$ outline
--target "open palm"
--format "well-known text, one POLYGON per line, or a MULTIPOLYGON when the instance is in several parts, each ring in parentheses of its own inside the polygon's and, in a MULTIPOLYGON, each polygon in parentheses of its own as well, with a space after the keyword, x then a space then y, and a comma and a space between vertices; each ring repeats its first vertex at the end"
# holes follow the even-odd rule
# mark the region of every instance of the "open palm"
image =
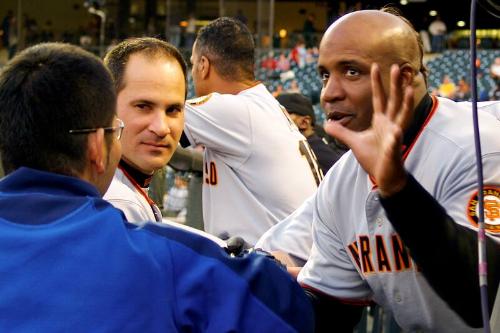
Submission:
POLYGON ((372 97, 373 113, 371 126, 366 130, 359 132, 352 131, 335 122, 328 122, 325 128, 328 133, 349 146, 359 163, 378 185, 379 191, 382 196, 387 196, 396 192, 402 188, 406 182, 406 173, 403 165, 402 154, 402 144, 403 132, 411 118, 413 110, 413 89, 409 86, 404 88, 399 68, 396 64, 391 67, 390 78, 390 91, 387 97, 384 91, 379 68, 377 64, 373 64, 371 70, 372 97))

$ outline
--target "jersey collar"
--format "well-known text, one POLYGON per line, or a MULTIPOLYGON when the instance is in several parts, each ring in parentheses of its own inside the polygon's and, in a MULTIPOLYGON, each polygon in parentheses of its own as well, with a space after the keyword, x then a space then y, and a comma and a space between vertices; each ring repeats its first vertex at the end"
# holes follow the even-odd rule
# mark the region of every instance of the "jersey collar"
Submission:
MULTIPOLYGON (((438 103, 438 99, 434 96, 426 94, 419 103, 415 109, 413 119, 409 127, 404 133, 402 150, 403 156, 403 160, 406 160, 413 147, 417 141, 420 135, 435 113, 437 109, 438 103)), ((373 184, 372 189, 376 189, 377 185, 373 177, 369 176, 370 181, 373 184)))
POLYGON ((136 184, 138 185, 142 188, 148 188, 151 182, 153 175, 148 175, 143 173, 132 166, 126 162, 122 159, 121 159, 119 163, 119 168, 125 171, 126 175, 133 179, 136 184))

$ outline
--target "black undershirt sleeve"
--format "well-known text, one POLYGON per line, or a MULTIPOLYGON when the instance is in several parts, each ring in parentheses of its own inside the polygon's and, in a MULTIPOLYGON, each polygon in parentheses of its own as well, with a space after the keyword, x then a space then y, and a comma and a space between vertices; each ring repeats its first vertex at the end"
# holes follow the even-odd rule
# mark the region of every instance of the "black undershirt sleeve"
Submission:
POLYGON ((304 288, 306 294, 312 303, 315 315, 315 333, 329 333, 333 332, 338 333, 352 333, 354 328, 361 318, 364 307, 359 305, 344 304, 339 300, 317 291, 304 288))
MULTIPOLYGON (((453 220, 442 207, 412 176, 408 174, 408 182, 401 192, 386 198, 379 198, 388 218, 410 251, 412 257, 426 278, 440 296, 472 327, 482 327, 478 271, 477 232, 457 224, 453 220)), ((488 287, 489 308, 491 313, 500 279, 500 245, 496 243, 490 238, 486 236, 488 268, 488 287)))

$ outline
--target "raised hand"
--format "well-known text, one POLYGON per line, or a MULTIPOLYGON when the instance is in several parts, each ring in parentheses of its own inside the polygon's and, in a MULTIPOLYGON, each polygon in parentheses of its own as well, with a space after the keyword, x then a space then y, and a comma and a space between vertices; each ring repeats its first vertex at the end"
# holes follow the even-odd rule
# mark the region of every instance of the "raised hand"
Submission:
POLYGON ((355 156, 362 167, 375 181, 382 196, 388 196, 399 191, 406 183, 406 173, 403 165, 402 154, 402 147, 403 131, 411 119, 413 111, 413 90, 411 86, 403 87, 404 85, 398 64, 391 66, 389 96, 386 96, 383 86, 379 68, 377 64, 373 64, 371 68, 372 101, 373 113, 371 126, 366 130, 359 132, 352 131, 333 121, 328 121, 325 127, 326 132, 349 146, 355 156))

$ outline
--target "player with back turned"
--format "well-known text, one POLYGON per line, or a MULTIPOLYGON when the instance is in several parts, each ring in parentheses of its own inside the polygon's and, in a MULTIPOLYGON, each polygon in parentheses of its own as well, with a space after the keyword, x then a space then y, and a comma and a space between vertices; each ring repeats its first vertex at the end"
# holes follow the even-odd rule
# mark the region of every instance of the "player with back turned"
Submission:
POLYGON ((185 110, 185 133, 191 145, 205 145, 204 161, 203 208, 205 230, 218 236, 241 236, 253 245, 265 231, 294 211, 305 199, 314 193, 323 175, 307 142, 273 96, 267 90, 264 85, 256 81, 254 75, 254 47, 253 38, 247 27, 239 21, 228 18, 219 18, 201 29, 194 45, 191 59, 193 80, 198 98, 187 102, 185 110))

